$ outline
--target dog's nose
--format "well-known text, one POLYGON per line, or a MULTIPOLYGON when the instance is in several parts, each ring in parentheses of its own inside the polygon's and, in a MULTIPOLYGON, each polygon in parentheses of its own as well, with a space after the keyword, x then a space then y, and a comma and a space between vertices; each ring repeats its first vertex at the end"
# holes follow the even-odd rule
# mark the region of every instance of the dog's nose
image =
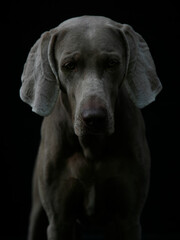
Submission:
POLYGON ((97 108, 93 109, 95 108, 91 109, 86 109, 82 111, 82 118, 84 122, 87 127, 97 131, 100 130, 101 130, 106 126, 107 120, 107 113, 105 109, 103 108, 97 108))

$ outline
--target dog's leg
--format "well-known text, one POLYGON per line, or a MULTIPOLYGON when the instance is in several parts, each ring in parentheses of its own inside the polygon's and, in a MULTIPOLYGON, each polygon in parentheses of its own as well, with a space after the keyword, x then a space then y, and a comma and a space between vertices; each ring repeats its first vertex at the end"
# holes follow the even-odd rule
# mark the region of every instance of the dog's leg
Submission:
POLYGON ((104 191, 102 195, 106 200, 105 206, 108 213, 113 215, 113 217, 110 221, 109 225, 106 229, 106 239, 109 240, 113 239, 114 240, 141 240, 141 233, 140 216, 144 203, 146 196, 146 184, 137 184, 137 180, 131 176, 127 174, 117 177, 112 177, 105 182, 104 187, 104 191))
MULTIPOLYGON (((43 199, 43 205, 48 216, 49 224, 47 231, 47 240, 76 240, 76 223, 77 215, 80 210, 82 203, 83 199, 82 194, 83 189, 81 183, 76 179, 72 178, 62 179, 56 175, 54 182, 43 181, 43 187, 41 187, 41 199, 43 199)), ((51 178, 54 179, 54 177, 51 178)))
POLYGON ((36 203, 32 208, 30 219, 30 223, 28 233, 28 240, 32 240, 47 239, 46 234, 47 225, 48 225, 47 217, 44 210, 42 206, 39 201, 39 203, 36 203))
POLYGON ((37 183, 36 170, 36 168, 34 172, 33 183, 33 199, 31 212, 30 217, 29 227, 28 232, 28 240, 36 240, 43 239, 43 240, 47 239, 46 235, 46 231, 48 224, 47 217, 45 212, 43 208, 40 200, 38 188, 37 183))
POLYGON ((117 240, 141 240, 141 227, 140 223, 133 223, 130 221, 124 221, 127 223, 123 223, 121 219, 119 217, 119 220, 111 222, 111 223, 108 227, 106 232, 106 236, 105 239, 108 240, 112 240, 110 239, 117 240))

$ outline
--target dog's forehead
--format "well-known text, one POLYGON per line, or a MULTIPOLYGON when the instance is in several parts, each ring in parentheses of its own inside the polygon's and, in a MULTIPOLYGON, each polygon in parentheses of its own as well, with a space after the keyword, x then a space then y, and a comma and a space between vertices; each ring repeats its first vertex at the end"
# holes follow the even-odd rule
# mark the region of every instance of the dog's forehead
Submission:
POLYGON ((61 28, 69 28, 85 26, 94 26, 101 25, 101 26, 105 25, 109 23, 109 24, 113 24, 116 23, 112 20, 106 17, 100 16, 83 16, 81 17, 77 17, 69 19, 63 22, 58 26, 61 28))
POLYGON ((60 27, 59 32, 60 40, 61 38, 61 33, 63 32, 65 33, 63 39, 63 41, 59 41, 58 45, 60 49, 68 49, 68 52, 75 51, 78 49, 89 49, 109 50, 113 48, 117 48, 117 45, 121 45, 119 43, 119 34, 115 29, 115 27, 113 30, 113 21, 107 18, 103 17, 78 17, 80 18, 76 18, 65 21, 60 27))

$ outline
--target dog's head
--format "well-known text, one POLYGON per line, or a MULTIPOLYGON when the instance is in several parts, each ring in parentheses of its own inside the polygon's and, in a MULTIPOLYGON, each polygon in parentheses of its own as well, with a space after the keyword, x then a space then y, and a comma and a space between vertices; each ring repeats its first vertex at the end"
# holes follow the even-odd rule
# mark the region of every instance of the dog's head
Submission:
POLYGON ((155 67, 147 45, 140 35, 135 32, 130 26, 124 24, 120 24, 104 17, 85 16, 68 20, 58 26, 50 31, 43 34, 30 51, 24 70, 22 77, 22 85, 20 93, 23 100, 32 106, 33 111, 43 116, 50 114, 55 104, 60 89, 70 106, 75 133, 79 136, 86 134, 111 134, 114 130, 114 111, 119 89, 122 84, 127 91, 130 98, 137 107, 141 108, 152 102, 161 89, 161 84, 156 74, 155 67))

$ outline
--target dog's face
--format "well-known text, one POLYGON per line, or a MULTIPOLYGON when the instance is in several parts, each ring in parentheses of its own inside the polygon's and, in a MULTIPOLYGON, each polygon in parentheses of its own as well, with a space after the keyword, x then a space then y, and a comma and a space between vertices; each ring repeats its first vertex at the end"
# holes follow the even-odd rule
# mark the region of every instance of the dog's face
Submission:
POLYGON ((126 61, 125 50, 123 46, 123 41, 122 37, 110 28, 102 26, 84 26, 84 24, 80 27, 73 27, 66 32, 61 40, 57 40, 55 48, 55 55, 59 78, 68 98, 71 107, 73 123, 75 132, 78 136, 89 134, 112 134, 114 130, 114 110, 119 88, 125 74, 126 68, 126 61))
POLYGON ((90 134, 112 134, 114 130, 114 118, 115 104, 117 99, 119 88, 122 84, 124 89, 129 97, 136 107, 142 108, 152 102, 160 91, 162 87, 160 82, 156 74, 155 66, 147 45, 143 38, 128 25, 121 24, 104 17, 94 16, 84 16, 65 21, 55 28, 41 35, 41 36, 31 49, 26 62, 22 76, 22 86, 20 90, 20 95, 23 100, 31 106, 33 111, 42 116, 47 116, 52 112, 61 88, 66 93, 62 93, 63 99, 66 98, 70 106, 72 119, 75 133, 79 136, 90 134))

